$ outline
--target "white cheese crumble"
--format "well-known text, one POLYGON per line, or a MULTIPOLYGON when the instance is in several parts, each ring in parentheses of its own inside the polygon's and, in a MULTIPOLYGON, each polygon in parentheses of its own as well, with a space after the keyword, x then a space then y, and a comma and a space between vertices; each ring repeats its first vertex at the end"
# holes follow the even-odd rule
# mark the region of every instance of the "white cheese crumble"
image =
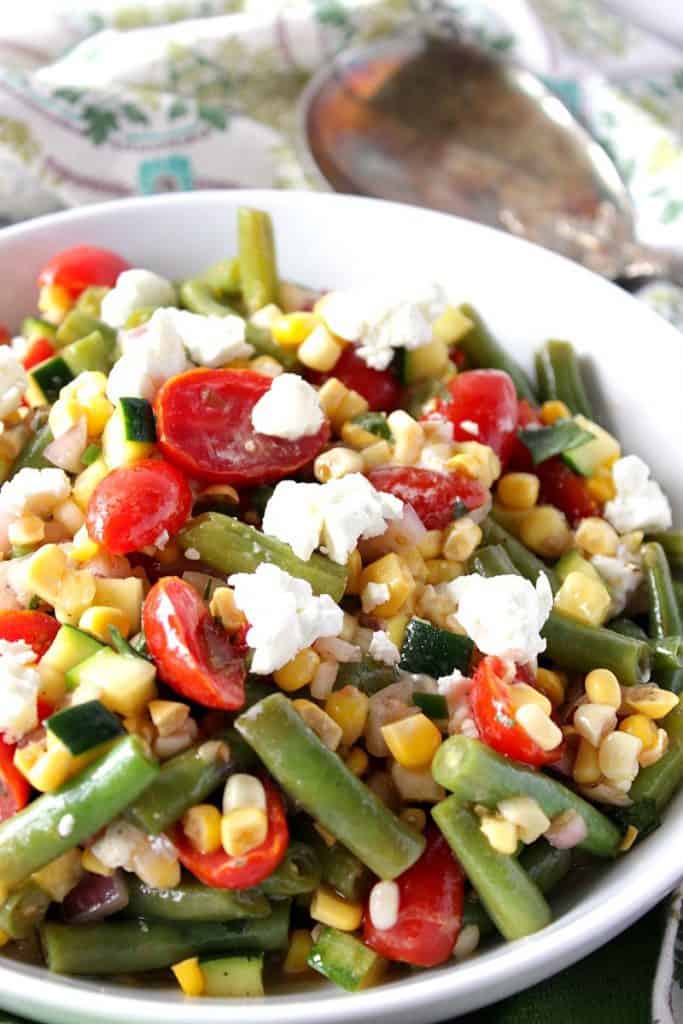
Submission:
POLYGON ((618 552, 616 557, 594 555, 590 560, 608 587, 612 601, 609 611, 609 616, 614 617, 621 614, 624 610, 632 594, 638 589, 644 578, 641 567, 625 556, 618 552))
POLYGON ((16 354, 9 345, 2 345, 0 349, 0 419, 4 419, 18 409, 28 384, 28 377, 16 354))
POLYGON ((605 517, 618 532, 623 534, 638 529, 653 531, 670 529, 672 522, 672 510, 667 498, 656 481, 650 479, 650 470, 646 463, 636 455, 630 455, 618 460, 612 467, 612 474, 617 493, 615 498, 607 503, 604 510, 605 517))
POLYGON ((377 607, 388 601, 390 597, 390 591, 388 585, 384 583, 369 582, 363 590, 361 596, 362 608, 365 613, 370 613, 377 607))
POLYGON ((365 286, 357 289, 331 292, 324 297, 318 308, 329 329, 337 336, 357 344, 357 353, 372 369, 383 370, 388 367, 397 348, 416 349, 430 342, 433 336, 433 324, 446 309, 446 299, 442 287, 435 283, 427 283, 417 287, 410 284, 388 288, 382 285, 365 286))
POLYGON ((552 592, 546 574, 540 573, 535 588, 528 580, 516 575, 506 575, 490 578, 473 575, 463 576, 447 584, 447 589, 458 602, 456 615, 459 622, 482 653, 511 659, 521 663, 529 662, 546 649, 546 642, 539 633, 547 619, 553 604, 552 592))
POLYGON ((0 731, 8 743, 17 742, 38 725, 37 700, 40 684, 40 676, 35 666, 36 658, 34 651, 23 641, 10 641, 0 640, 0 679, 2 686, 2 698, 0 702, 0 731))
POLYGON ((26 467, 0 487, 0 515, 10 520, 28 514, 43 516, 48 514, 59 504, 69 497, 71 490, 69 478, 62 469, 54 468, 35 469, 26 467))
POLYGON ((317 391, 297 374, 284 373, 274 378, 268 391, 257 401, 252 410, 251 421, 256 432, 289 440, 294 440, 317 433, 325 421, 325 417, 320 405, 317 391))
POLYGON ((316 547, 324 546, 329 557, 339 564, 345 564, 359 539, 370 539, 385 533, 388 520, 401 518, 403 511, 403 501, 389 494, 377 491, 362 474, 352 473, 344 477, 322 484, 282 481, 276 487, 266 507, 262 527, 264 532, 289 544, 297 556, 307 561, 316 547))
POLYGON ((116 285, 105 294, 101 304, 101 320, 113 327, 123 327, 133 312, 146 307, 157 307, 172 306, 176 300, 175 289, 171 282, 162 276, 148 270, 135 268, 122 272, 117 279, 116 285))
POLYGON ((214 368, 220 367, 236 359, 246 358, 252 356, 255 348, 246 341, 246 324, 243 318, 237 315, 219 316, 206 316, 175 309, 166 309, 164 318, 167 324, 172 325, 182 342, 191 360, 199 366, 214 368))
POLYGON ((338 636, 343 627, 343 610, 327 595, 315 596, 308 582, 294 577, 271 564, 261 563, 254 574, 233 574, 228 581, 233 588, 236 606, 244 613, 250 625, 245 640, 254 652, 250 671, 258 674, 268 674, 284 666, 301 650, 308 647, 320 638, 338 636))
POLYGON ((67 837, 72 833, 75 826, 75 818, 73 814, 67 813, 59 819, 57 827, 58 834, 63 838, 67 837))
POLYGON ((123 355, 114 365, 108 377, 107 394, 112 403, 123 397, 138 397, 153 401, 159 389, 166 380, 189 369, 191 365, 187 358, 182 339, 175 326, 174 314, 179 311, 167 309, 157 309, 148 322, 133 330, 120 333, 120 339, 123 355))
POLYGON ((383 630, 379 630, 373 632, 368 651, 370 657, 379 662, 389 665, 397 664, 400 659, 400 653, 398 648, 390 638, 387 632, 383 630))

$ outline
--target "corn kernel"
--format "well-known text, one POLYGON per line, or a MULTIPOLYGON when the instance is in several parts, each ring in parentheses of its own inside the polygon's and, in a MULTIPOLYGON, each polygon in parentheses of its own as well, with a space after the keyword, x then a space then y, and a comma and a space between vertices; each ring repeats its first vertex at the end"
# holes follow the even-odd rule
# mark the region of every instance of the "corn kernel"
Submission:
POLYGON ((346 765, 350 772, 359 778, 367 772, 369 764, 369 759, 367 753, 360 747, 354 747, 349 753, 346 759, 346 765))
POLYGON ((67 532, 72 537, 84 526, 84 517, 83 513, 77 504, 70 498, 57 505, 53 511, 53 520, 63 525, 67 532))
POLYGON ((267 799, 265 789, 260 779, 250 774, 240 772, 230 776, 224 788, 222 806, 223 814, 227 815, 234 810, 244 808, 256 808, 267 811, 267 799))
POLYGON ((567 678, 564 673, 544 668, 538 668, 536 676, 536 686, 549 700, 554 708, 558 707, 564 702, 567 685, 567 678))
POLYGON ((71 849, 32 874, 31 879, 37 883, 55 902, 62 902, 68 894, 79 882, 83 874, 80 851, 76 849, 71 849))
POLYGON ((374 614, 380 618, 389 618, 398 613, 415 591, 415 580, 407 567, 397 554, 392 552, 366 566, 360 577, 360 590, 363 591, 369 583, 384 583, 389 588, 390 598, 374 609, 374 614))
POLYGON ((427 815, 423 809, 416 807, 406 807, 400 813, 398 817, 416 831, 422 832, 426 829, 427 821, 427 815))
POLYGON ((336 750, 342 738, 342 728, 323 709, 309 700, 297 699, 292 702, 292 706, 327 747, 332 750, 336 750))
POLYGON ((369 407, 367 400, 358 392, 352 389, 347 389, 346 392, 331 418, 333 427, 337 432, 341 432, 344 424, 362 413, 366 412, 369 407))
POLYGON ((238 609, 235 602, 234 591, 229 587, 217 587, 212 594, 209 607, 212 615, 220 620, 222 625, 229 634, 237 632, 244 624, 246 620, 243 612, 238 609))
POLYGON ((552 709, 551 701, 545 695, 535 688, 523 682, 510 684, 508 689, 513 711, 525 704, 535 704, 543 710, 544 714, 550 716, 552 709))
POLYGON ((464 517, 452 523, 444 532, 443 549, 443 555, 448 561, 462 562, 467 560, 473 553, 479 545, 482 539, 482 530, 470 517, 464 517))
POLYGON ((39 549, 32 557, 28 565, 26 576, 26 585, 28 590, 54 606, 59 598, 60 583, 67 569, 67 558, 64 552, 54 544, 49 544, 39 549))
POLYGON ((9 934, 4 931, 0 929, 0 948, 1 948, 10 942, 11 938, 9 934))
MULTIPOLYGON (((66 748, 60 744, 51 749, 47 749, 39 755, 28 771, 23 772, 30 783, 34 788, 44 793, 52 792, 61 786, 74 772, 74 758, 66 748)), ((19 770, 23 771, 22 765, 15 760, 19 770)))
POLYGON ((38 308, 46 320, 58 325, 73 304, 71 293, 64 287, 54 284, 46 284, 41 287, 38 300, 38 308))
POLYGON ((149 701, 148 709, 150 716, 159 736, 165 737, 177 732, 186 724, 189 714, 189 706, 178 701, 158 700, 149 701))
POLYGON ((501 461, 491 447, 477 442, 458 442, 455 448, 457 453, 445 464, 448 470, 459 470, 478 480, 486 487, 490 488, 501 475, 501 461))
POLYGON ((325 711, 340 727, 342 731, 342 741, 346 746, 350 746, 358 740, 364 731, 368 713, 369 700, 368 696, 354 686, 348 685, 330 694, 325 704, 325 711))
POLYGON ((639 830, 633 825, 629 825, 623 838, 618 848, 620 853, 628 852, 632 847, 639 834, 639 830))
POLYGON ((309 970, 308 959, 313 943, 310 932, 303 929, 296 929, 291 933, 289 947, 282 968, 284 974, 291 975, 305 973, 309 970))
POLYGON ((364 469, 367 471, 380 465, 386 464, 392 460, 392 449, 389 443, 385 440, 380 440, 364 449, 362 453, 364 469))
POLYGON ((449 582, 463 574, 464 568, 462 563, 441 558, 434 558, 426 561, 426 576, 425 581, 429 584, 436 585, 440 583, 449 582))
POLYGON ((111 877, 114 873, 115 869, 109 867, 103 864, 97 856, 88 848, 81 853, 81 863, 84 870, 104 877, 111 877))
POLYGON ((658 732, 653 720, 642 714, 634 714, 626 717, 619 724, 619 730, 627 733, 639 739, 642 744, 642 751, 647 751, 656 745, 658 732))
POLYGON ((400 409, 393 412, 388 416, 387 421, 394 440, 394 461, 400 465, 413 465, 418 459, 424 443, 424 432, 422 426, 405 411, 400 409))
POLYGON ((87 562, 96 556, 100 550, 100 545, 89 537, 86 526, 82 525, 73 537, 73 546, 70 552, 70 558, 74 561, 83 563, 87 562))
POLYGON ((347 582, 345 592, 347 594, 356 595, 360 594, 360 579, 362 571, 362 562, 360 553, 357 548, 352 551, 347 564, 347 582))
POLYGON ((262 355, 252 358, 249 362, 249 369, 268 377, 273 378, 279 376, 285 372, 282 364, 272 357, 267 355, 262 355))
POLYGON ((261 328, 269 329, 274 320, 283 315, 283 309, 275 303, 269 303, 254 312, 250 317, 250 322, 261 328))
POLYGON ((646 686, 632 687, 624 689, 624 706, 627 710, 640 713, 654 720, 659 720, 669 714, 679 703, 679 696, 669 691, 663 690, 655 686, 646 686))
POLYGON ((599 746, 604 737, 615 729, 617 721, 615 708, 609 705, 586 703, 577 707, 573 717, 574 726, 579 735, 585 739, 595 747, 599 746))
POLYGON ((172 965, 171 969, 177 980, 184 995, 191 997, 200 997, 204 991, 205 985, 205 980, 197 957, 192 957, 172 965))
POLYGON ((573 767, 572 774, 575 781, 581 785, 591 785, 597 783, 601 776, 601 772, 599 764, 597 748, 584 738, 582 738, 579 743, 573 767))
POLYGON ((343 441, 354 450, 361 451, 375 444, 378 439, 377 435, 365 429, 358 424, 348 420, 342 423, 340 434, 343 441))
POLYGON ((654 744, 648 750, 642 750, 638 758, 640 767, 647 767, 659 761, 668 750, 669 742, 669 736, 665 729, 658 728, 654 744))
POLYGON ((638 757, 642 749, 642 741, 637 737, 625 732, 615 731, 606 736, 600 745, 599 752, 599 764, 602 775, 609 781, 614 783, 623 780, 632 780, 638 772, 638 757))
POLYGON ((601 626, 607 619, 611 605, 611 596, 606 586, 600 581, 581 572, 570 572, 555 595, 554 606, 556 610, 567 617, 589 626, 601 626))
POLYGON ((564 514, 558 509, 550 505, 537 505, 527 512, 520 524, 519 530, 520 538, 526 546, 542 557, 550 559, 557 559, 572 546, 573 538, 564 514))
POLYGON ((605 520, 599 517, 587 517, 581 521, 575 532, 575 541, 579 549, 590 555, 602 555, 610 557, 616 555, 619 542, 618 535, 612 526, 605 520))
POLYGON ((432 328, 434 336, 448 344, 455 344, 473 328, 474 324, 458 307, 448 305, 443 312, 434 322, 432 328))
POLYGON ((216 852, 221 846, 221 832, 222 820, 220 812, 215 806, 207 804, 202 804, 191 807, 182 818, 182 828, 194 848, 202 854, 210 854, 216 852))
POLYGON ((519 796, 505 799, 498 804, 498 810, 503 819, 510 822, 516 826, 520 837, 523 843, 530 844, 534 842, 549 828, 551 823, 535 799, 525 796, 519 796))
POLYGON ((104 477, 108 475, 109 470, 103 458, 99 458, 79 474, 74 483, 73 487, 72 496, 77 505, 78 505, 84 513, 87 509, 90 498, 95 489, 104 477))
POLYGON ((597 500, 600 504, 604 504, 613 499, 616 495, 616 488, 610 470, 604 466, 598 468, 594 474, 586 482, 586 487, 591 496, 597 500))
POLYGON ((401 766, 410 769, 423 769, 429 765, 441 743, 442 738, 439 730, 433 722, 423 714, 420 713, 383 726, 381 730, 384 739, 392 755, 401 766))
POLYGON ((281 668, 275 671, 273 675, 274 680, 279 687, 286 692, 293 692, 310 684, 314 677, 320 663, 320 656, 310 647, 299 651, 297 655, 281 668))
POLYGON ((266 839, 268 831, 268 820, 266 812, 260 808, 245 808, 234 809, 228 814, 223 816, 221 823, 221 840, 223 848, 228 855, 236 857, 241 857, 262 844, 266 839))
POLYGON ((345 932, 354 931, 360 926, 363 912, 362 904, 344 899, 327 886, 322 885, 315 891, 310 907, 310 916, 315 920, 321 923, 345 932))
POLYGON ((488 840, 493 849, 502 854, 514 855, 517 849, 519 838, 518 830, 512 822, 492 815, 485 815, 480 820, 479 827, 488 840))
POLYGON ((336 447, 324 452, 317 456, 314 463, 314 475, 319 482, 324 483, 333 479, 339 479, 351 473, 362 473, 364 464, 361 456, 356 452, 344 447, 336 447))
POLYGON ((560 420, 571 418, 571 412, 564 402, 557 400, 548 400, 542 404, 539 413, 542 422, 546 425, 551 425, 560 420))
POLYGON ((525 704, 518 708, 515 714, 515 719, 530 737, 545 751, 554 750, 562 740, 563 736, 560 729, 544 712, 537 704, 525 704))
POLYGON ((506 506, 517 509, 529 509, 536 505, 539 496, 540 486, 539 478, 532 473, 514 472, 503 475, 498 482, 497 489, 498 499, 506 506))
POLYGON ((270 329, 274 340, 285 348, 296 348, 308 337, 320 322, 314 313, 306 312, 294 312, 277 317, 270 323, 270 329))
POLYGON ((616 675, 608 669, 593 669, 585 678, 585 691, 591 703, 611 706, 618 709, 621 704, 621 689, 616 675))
POLYGON ((123 611, 117 608, 105 606, 92 606, 81 615, 78 625, 80 629, 91 634, 103 643, 107 644, 111 643, 111 627, 117 628, 125 639, 130 635, 131 627, 128 617, 123 611))
POLYGON ((343 348, 323 324, 318 324, 300 345, 298 349, 298 358, 302 364, 317 371, 326 373, 332 370, 342 354, 343 348))
POLYGON ((332 419, 348 392, 348 388, 338 379, 333 377, 325 381, 318 391, 318 400, 322 410, 329 419, 332 419))
POLYGON ((420 541, 418 541, 417 547, 424 559, 428 560, 437 558, 441 555, 443 543, 444 535, 442 530, 434 529, 426 532, 420 541))
POLYGON ((45 535, 45 525, 43 521, 40 517, 33 515, 26 515, 20 517, 9 524, 8 531, 9 540, 11 544, 21 546, 31 546, 41 543, 45 535))

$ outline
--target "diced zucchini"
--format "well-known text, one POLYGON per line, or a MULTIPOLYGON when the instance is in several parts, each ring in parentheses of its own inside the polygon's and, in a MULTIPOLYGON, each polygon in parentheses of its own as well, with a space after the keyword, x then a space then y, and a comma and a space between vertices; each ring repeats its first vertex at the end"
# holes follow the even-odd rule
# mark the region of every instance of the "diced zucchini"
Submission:
POLYGON ((424 674, 437 678, 451 674, 456 669, 467 674, 474 646, 469 637, 453 633, 435 626, 426 620, 414 616, 407 625, 399 665, 405 671, 418 674, 424 674))
POLYGON ((105 337, 99 330, 94 332, 62 348, 60 352, 32 369, 28 375, 29 379, 28 398, 31 405, 49 404, 57 400, 61 388, 68 384, 83 371, 92 370, 108 373, 113 361, 114 342, 109 335, 105 337))
POLYGON ((375 660, 367 656, 359 662, 352 662, 340 664, 334 688, 341 689, 348 685, 354 686, 369 696, 371 696, 397 680, 397 673, 395 667, 375 660))
POLYGON ((95 581, 96 590, 94 603, 98 605, 117 608, 125 614, 130 623, 132 635, 140 630, 142 604, 144 593, 143 581, 137 577, 128 577, 121 579, 97 577, 95 581))
POLYGON ((580 414, 576 414, 573 418, 580 428, 594 435, 595 440, 563 453, 562 457, 566 464, 576 472, 585 476, 592 476, 598 468, 620 456, 621 449, 616 439, 601 427, 580 414))
POLYGON ((264 993, 262 974, 263 970, 263 955, 252 955, 248 956, 235 956, 199 962, 204 980, 203 996, 229 998, 239 998, 262 997, 264 993))
POLYGON ((101 303, 103 298, 111 289, 105 286, 90 286, 83 291, 76 301, 75 310, 94 318, 99 318, 101 314, 101 303))
POLYGON ((55 355, 31 369, 28 375, 29 382, 27 392, 27 398, 31 406, 39 406, 53 403, 58 399, 61 389, 74 379, 74 375, 62 355, 55 355))
POLYGON ((72 494, 73 499, 84 512, 87 508, 88 503, 92 494, 97 486, 109 473, 109 468, 106 464, 103 458, 99 458, 79 474, 74 483, 72 494))
POLYGON ((405 350, 402 365, 402 375, 403 383, 407 385, 423 380, 428 380, 440 377, 446 368, 449 360, 448 347, 445 341, 439 338, 434 338, 431 342, 412 350, 405 350))
POLYGON ((323 927, 308 957, 309 966, 339 986, 349 991, 355 991, 368 987, 380 976, 385 961, 358 939, 351 935, 330 927, 323 927))
POLYGON ((413 693, 413 704, 418 707, 427 717, 435 720, 439 720, 448 718, 448 705, 445 697, 440 694, 420 692, 413 693))
POLYGON ((21 335, 30 343, 39 338, 45 338, 51 341, 55 341, 57 329, 55 325, 37 317, 27 317, 22 321, 21 335))
POLYGON ((48 666, 58 672, 65 674, 82 662, 103 649, 103 645, 88 634, 70 625, 62 625, 49 648, 42 659, 42 664, 48 666))
POLYGON ((156 430, 153 410, 149 402, 142 398, 124 397, 119 400, 114 411, 105 428, 102 439, 103 456, 110 469, 129 465, 146 457, 153 451, 156 440, 156 430))
POLYGON ((103 743, 108 742, 125 731, 118 718, 114 715, 97 699, 65 708, 49 717, 45 723, 48 730, 59 739, 72 755, 77 756, 103 743))
POLYGON ((133 716, 141 711, 155 695, 155 666, 143 659, 121 655, 108 648, 105 648, 67 672, 67 685, 71 687, 86 685, 99 693, 99 698, 108 709, 124 716, 133 716))
POLYGON ((563 582, 571 572, 580 572, 595 579, 602 583, 602 578, 593 565, 586 559, 581 556, 577 550, 571 550, 562 555, 554 567, 555 572, 561 581, 563 582))
POLYGON ((60 348, 67 347, 80 340, 96 332, 107 340, 112 351, 116 342, 116 332, 112 327, 81 309, 73 309, 66 316, 56 331, 56 341, 60 348))

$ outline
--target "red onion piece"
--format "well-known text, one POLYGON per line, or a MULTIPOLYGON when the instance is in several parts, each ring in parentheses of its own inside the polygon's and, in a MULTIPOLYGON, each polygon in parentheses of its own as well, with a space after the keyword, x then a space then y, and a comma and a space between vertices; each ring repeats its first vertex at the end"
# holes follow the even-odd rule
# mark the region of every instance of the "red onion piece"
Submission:
POLYGON ((83 468, 81 461, 82 456, 87 446, 87 424, 85 418, 81 417, 72 427, 55 439, 45 448, 44 455, 46 459, 54 465, 68 472, 77 473, 83 468))
POLYGON ((109 877, 86 872, 77 885, 67 896, 62 905, 62 914, 67 923, 80 924, 97 922, 125 908, 128 903, 128 892, 121 872, 116 872, 109 877))
POLYGON ((411 505, 404 503, 402 518, 389 521, 386 531, 380 536, 360 542, 361 553, 364 561, 373 560, 391 552, 399 552, 408 548, 415 548, 424 537, 427 531, 421 520, 411 505))
POLYGON ((575 811, 570 811, 564 813, 554 820, 550 827, 544 834, 545 839, 554 847, 558 849, 570 849, 576 846, 584 840, 587 834, 587 826, 582 816, 575 811))

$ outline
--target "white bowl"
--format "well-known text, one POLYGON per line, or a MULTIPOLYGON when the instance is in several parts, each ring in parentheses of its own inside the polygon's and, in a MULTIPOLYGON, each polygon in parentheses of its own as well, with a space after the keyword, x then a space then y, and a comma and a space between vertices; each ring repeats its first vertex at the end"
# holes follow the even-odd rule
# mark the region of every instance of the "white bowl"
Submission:
MULTIPOLYGON (((406 269, 419 276, 443 281, 457 299, 468 299, 480 308, 495 333, 529 370, 535 348, 548 337, 570 338, 587 358, 590 390, 599 402, 600 418, 620 436, 625 450, 642 454, 672 498, 677 524, 683 524, 683 488, 681 484, 683 339, 671 326, 614 286, 558 256, 501 233, 439 213, 372 200, 334 195, 250 191, 197 193, 120 201, 51 216, 0 232, 0 279, 4 281, 0 320, 15 326, 35 304, 35 274, 48 257, 68 245, 87 243, 112 247, 137 265, 179 278, 235 251, 235 210, 241 203, 264 208, 273 213, 282 275, 316 287, 345 286, 376 275, 405 276, 406 269)), ((421 972, 360 994, 348 995, 328 985, 254 1001, 187 1000, 173 991, 146 990, 61 977, 0 959, 0 1002, 6 1009, 53 1024, 159 1024, 223 1024, 229 1018, 247 1024, 348 1024, 390 1018, 394 1024, 421 1024, 455 1016, 495 1001, 547 977, 591 952, 638 918, 683 877, 679 851, 683 846, 683 791, 669 809, 662 827, 626 856, 608 865, 557 900, 555 922, 535 936, 495 947, 465 963, 421 972)))

